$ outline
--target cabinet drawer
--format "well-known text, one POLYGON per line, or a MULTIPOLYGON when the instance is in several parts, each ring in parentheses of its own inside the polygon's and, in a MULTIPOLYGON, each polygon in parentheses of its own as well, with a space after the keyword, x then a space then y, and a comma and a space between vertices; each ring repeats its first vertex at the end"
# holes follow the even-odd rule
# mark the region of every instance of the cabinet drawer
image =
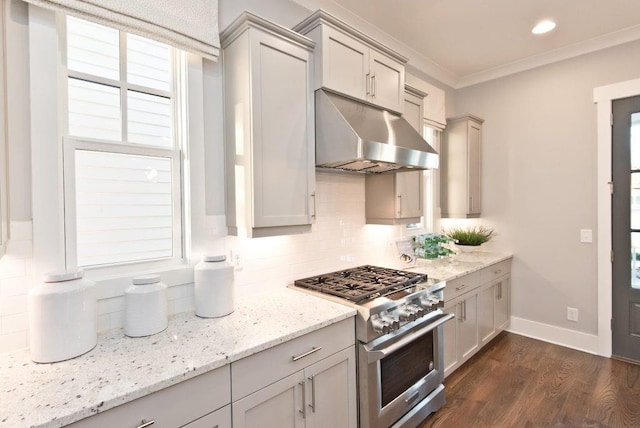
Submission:
POLYGON ((492 281, 496 279, 504 276, 510 273, 511 258, 485 268, 480 271, 481 275, 481 282, 484 284, 492 281))
POLYGON ((350 318, 340 322, 310 333, 240 360, 231 364, 231 370, 233 382, 232 393, 233 402, 254 392, 339 351, 355 344, 354 319, 350 318))
POLYGON ((481 284, 480 271, 477 271, 446 282, 446 286, 444 293, 445 304, 455 298, 463 294, 472 290, 477 287, 481 284))
POLYGON ((190 422, 194 421, 231 402, 230 398, 230 369, 228 365, 217 369, 114 408, 82 420, 70 426, 74 428, 94 428, 137 427, 144 421, 155 421, 152 428, 171 428, 180 427, 190 422))
POLYGON ((184 426, 183 428, 231 428, 231 405, 229 404, 224 407, 220 409, 202 417, 184 426))

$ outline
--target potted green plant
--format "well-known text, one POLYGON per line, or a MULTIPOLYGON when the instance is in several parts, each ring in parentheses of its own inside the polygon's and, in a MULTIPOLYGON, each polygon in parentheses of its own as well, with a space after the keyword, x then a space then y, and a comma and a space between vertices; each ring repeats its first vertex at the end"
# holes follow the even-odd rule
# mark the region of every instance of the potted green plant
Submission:
POLYGON ((459 249, 464 252, 474 251, 481 245, 491 239, 494 233, 493 229, 487 228, 480 225, 464 228, 456 227, 444 231, 444 234, 454 240, 459 249))

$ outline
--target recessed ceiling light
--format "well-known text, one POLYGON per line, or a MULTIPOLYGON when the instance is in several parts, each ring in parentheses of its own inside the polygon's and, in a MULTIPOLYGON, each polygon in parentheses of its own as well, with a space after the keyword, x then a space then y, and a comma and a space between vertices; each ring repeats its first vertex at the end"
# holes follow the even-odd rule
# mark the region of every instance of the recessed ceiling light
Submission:
POLYGON ((556 23, 552 21, 548 20, 545 20, 540 22, 530 31, 534 34, 543 34, 548 32, 552 30, 556 27, 556 23))

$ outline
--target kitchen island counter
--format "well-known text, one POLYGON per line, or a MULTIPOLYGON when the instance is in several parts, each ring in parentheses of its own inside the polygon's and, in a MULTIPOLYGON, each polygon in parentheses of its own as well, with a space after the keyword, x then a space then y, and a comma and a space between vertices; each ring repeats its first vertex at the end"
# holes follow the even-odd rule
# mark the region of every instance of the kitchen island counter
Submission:
POLYGON ((295 338, 351 317, 356 314, 355 309, 284 288, 239 299, 232 315, 214 319, 202 319, 189 312, 171 316, 168 329, 156 335, 140 338, 125 337, 121 329, 112 330, 100 335, 97 346, 89 352, 77 358, 53 364, 38 364, 31 362, 27 350, 0 356, 0 427, 60 427, 168 387, 295 338))

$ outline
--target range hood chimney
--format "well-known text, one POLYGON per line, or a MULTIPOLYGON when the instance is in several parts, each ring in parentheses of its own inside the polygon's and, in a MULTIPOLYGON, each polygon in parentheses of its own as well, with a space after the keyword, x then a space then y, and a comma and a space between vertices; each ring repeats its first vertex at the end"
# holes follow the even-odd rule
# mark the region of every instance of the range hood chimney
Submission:
POLYGON ((315 94, 316 136, 316 166, 319 167, 367 173, 379 173, 431 169, 439 168, 439 155, 406 120, 400 116, 362 102, 356 101, 320 88, 315 94))

